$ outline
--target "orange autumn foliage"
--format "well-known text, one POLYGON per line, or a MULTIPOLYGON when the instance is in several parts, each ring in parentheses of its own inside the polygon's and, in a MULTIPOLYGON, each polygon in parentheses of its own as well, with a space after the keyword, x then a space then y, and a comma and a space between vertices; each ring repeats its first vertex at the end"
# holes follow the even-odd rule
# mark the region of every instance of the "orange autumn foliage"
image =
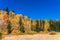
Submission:
POLYGON ((8 20, 8 16, 6 12, 3 17, 3 18, 6 22, 8 20))

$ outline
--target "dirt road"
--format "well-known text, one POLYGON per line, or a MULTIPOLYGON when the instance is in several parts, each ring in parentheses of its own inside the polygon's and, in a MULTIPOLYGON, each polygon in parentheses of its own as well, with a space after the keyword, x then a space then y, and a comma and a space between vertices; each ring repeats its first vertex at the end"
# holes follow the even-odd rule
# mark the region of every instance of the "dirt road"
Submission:
POLYGON ((1 40, 60 40, 60 34, 55 35, 43 34, 37 34, 33 35, 8 35, 1 40))

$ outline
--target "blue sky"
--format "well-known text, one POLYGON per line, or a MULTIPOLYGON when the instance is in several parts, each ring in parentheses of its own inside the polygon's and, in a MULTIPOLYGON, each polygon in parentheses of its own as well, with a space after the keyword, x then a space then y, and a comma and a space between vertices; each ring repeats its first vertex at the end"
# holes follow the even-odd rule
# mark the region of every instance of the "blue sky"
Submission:
POLYGON ((60 0, 0 0, 0 9, 4 9, 7 5, 8 6, 9 10, 14 10, 16 14, 20 14, 19 13, 24 15, 27 16, 28 16, 33 19, 59 19, 60 21, 60 0))

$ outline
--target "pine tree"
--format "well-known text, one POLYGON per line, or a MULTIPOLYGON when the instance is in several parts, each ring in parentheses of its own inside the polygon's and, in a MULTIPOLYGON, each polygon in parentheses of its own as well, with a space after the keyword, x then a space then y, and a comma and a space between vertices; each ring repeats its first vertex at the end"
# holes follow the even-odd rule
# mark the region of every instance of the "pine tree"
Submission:
POLYGON ((8 34, 12 33, 11 32, 11 24, 9 20, 7 28, 8 30, 8 34))
POLYGON ((40 32, 39 21, 40 20, 36 20, 36 27, 35 25, 36 29, 36 32, 40 32))
POLYGON ((24 33, 25 32, 23 22, 22 24, 22 19, 20 17, 19 25, 20 25, 19 29, 20 27, 20 32, 24 33))
POLYGON ((9 16, 9 10, 7 6, 5 9, 5 10, 9 16))

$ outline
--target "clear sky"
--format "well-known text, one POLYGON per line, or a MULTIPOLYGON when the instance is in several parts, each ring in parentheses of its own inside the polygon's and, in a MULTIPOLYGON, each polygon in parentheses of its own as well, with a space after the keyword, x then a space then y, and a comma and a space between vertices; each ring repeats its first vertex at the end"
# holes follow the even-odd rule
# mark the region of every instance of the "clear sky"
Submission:
POLYGON ((14 10, 16 14, 20 13, 26 16, 28 16, 33 19, 59 19, 60 21, 60 0, 0 0, 0 9, 4 9, 7 5, 9 9, 10 10, 14 10))

